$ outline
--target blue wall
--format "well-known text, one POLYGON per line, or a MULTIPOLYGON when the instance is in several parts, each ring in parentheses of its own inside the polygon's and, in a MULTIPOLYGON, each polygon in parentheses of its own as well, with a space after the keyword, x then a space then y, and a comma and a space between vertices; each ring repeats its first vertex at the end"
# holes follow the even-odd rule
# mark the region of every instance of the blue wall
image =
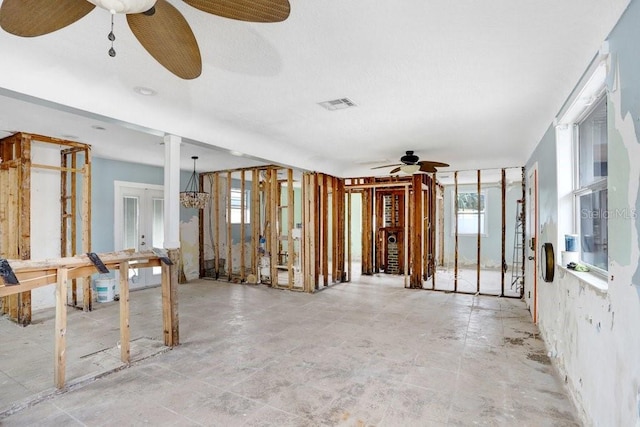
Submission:
MULTIPOLYGON (((114 181, 124 181, 142 183, 154 185, 164 185, 164 175, 163 168, 93 157, 92 162, 92 251, 97 253, 114 251, 114 181)), ((181 221, 187 221, 193 216, 198 214, 198 210, 181 208, 180 215, 181 221)), ((181 171, 181 188, 186 185, 192 172, 181 171)))

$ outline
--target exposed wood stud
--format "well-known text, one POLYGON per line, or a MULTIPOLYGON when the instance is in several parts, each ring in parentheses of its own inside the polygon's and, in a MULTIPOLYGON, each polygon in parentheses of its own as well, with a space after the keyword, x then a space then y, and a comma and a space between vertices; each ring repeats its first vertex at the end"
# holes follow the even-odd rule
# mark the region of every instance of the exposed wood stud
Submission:
POLYGON ((444 264, 445 240, 444 211, 444 190, 441 185, 437 185, 437 204, 438 230, 439 240, 438 263, 439 266, 443 266, 444 264))
MULTIPOLYGON (((505 289, 506 257, 506 171, 503 167, 501 170, 501 291, 500 296, 505 297, 505 289)), ((514 241, 514 245, 519 243, 514 241)))
POLYGON ((65 381, 66 359, 66 340, 67 318, 67 309, 66 305, 68 272, 67 268, 60 268, 57 272, 57 281, 55 294, 56 302, 54 345, 54 353, 55 357, 54 366, 54 384, 59 389, 63 388, 65 381))
MULTIPOLYGON (((21 259, 31 259, 31 151, 31 136, 23 134, 20 140, 20 157, 21 161, 20 168, 20 195, 18 213, 19 211, 19 228, 20 238, 18 252, 21 259)), ((17 317, 17 323, 25 326, 30 324, 32 315, 31 306, 31 291, 18 294, 17 304, 18 308, 17 317)))
POLYGON ((411 285, 411 281, 409 276, 410 272, 409 267, 409 245, 411 233, 410 232, 410 205, 410 194, 409 187, 405 185, 404 192, 404 199, 403 203, 404 217, 403 223, 404 225, 403 238, 403 242, 404 278, 404 287, 408 289, 411 285))
MULTIPOLYGON (((198 226, 199 234, 198 232, 199 255, 199 278, 201 278, 205 275, 204 254, 204 248, 205 240, 204 242, 205 228, 205 209, 198 209, 198 226)), ((204 174, 199 174, 198 179, 199 189, 205 189, 204 174)), ((212 203, 216 202, 211 200, 209 206, 207 207, 209 216, 211 212, 210 207, 212 203)), ((207 190, 200 190, 205 191, 207 190)))
POLYGON ((347 196, 347 259, 347 278, 346 280, 350 282, 352 279, 352 224, 352 193, 349 188, 347 196))
POLYGON ((288 255, 287 259, 288 277, 288 285, 291 290, 294 286, 294 260, 297 255, 295 250, 293 234, 294 226, 294 199, 293 176, 293 170, 288 168, 287 175, 287 218, 288 222, 287 239, 287 251, 288 255))
POLYGON ((128 281, 129 275, 129 262, 125 261, 119 264, 119 302, 120 308, 120 337, 121 361, 124 363, 130 363, 130 326, 129 317, 130 313, 129 304, 129 285, 128 281))
MULTIPOLYGON (((90 151, 88 148, 84 153, 84 169, 82 195, 82 249, 83 253, 91 252, 91 162, 90 151)), ((91 286, 91 276, 85 276, 83 279, 83 311, 91 311, 93 302, 91 286)))
POLYGON ((232 174, 230 170, 227 174, 226 201, 226 221, 227 227, 226 234, 227 256, 226 262, 227 276, 229 281, 233 280, 232 246, 233 244, 232 236, 231 207, 232 174))
POLYGON ((164 344, 169 347, 173 347, 179 344, 178 304, 178 296, 177 292, 178 286, 178 268, 180 256, 180 249, 168 249, 168 255, 174 265, 167 265, 162 262, 162 277, 161 281, 162 291, 162 301, 164 344))
POLYGON ((246 240, 245 231, 245 211, 246 203, 245 196, 246 186, 245 175, 245 171, 240 171, 241 176, 240 201, 240 281, 243 282, 245 281, 246 266, 245 265, 245 238, 246 240))
POLYGON ((412 226, 411 236, 412 240, 412 244, 410 248, 411 266, 411 276, 410 283, 412 288, 422 289, 423 285, 423 270, 424 266, 422 260, 423 243, 424 233, 424 208, 423 203, 424 199, 422 185, 423 183, 422 174, 415 174, 413 177, 413 195, 412 200, 413 213, 411 222, 412 226))
POLYGON ((430 176, 430 186, 429 197, 431 209, 429 216, 429 234, 431 242, 429 260, 429 264, 431 272, 432 284, 431 289, 435 289, 437 268, 436 263, 437 241, 437 237, 438 230, 436 229, 438 220, 437 207, 438 203, 436 178, 435 173, 430 176))
POLYGON ((362 237, 361 235, 362 243, 362 269, 361 274, 365 275, 369 275, 373 274, 372 254, 373 250, 372 239, 372 218, 373 214, 372 203, 372 198, 373 188, 367 188, 362 191, 362 237))
POLYGON ((302 221, 303 225, 302 230, 301 258, 303 281, 303 287, 306 292, 309 292, 309 260, 309 245, 308 232, 310 229, 308 224, 309 214, 309 202, 308 198, 309 190, 309 174, 304 173, 302 179, 302 195, 301 199, 302 205, 302 221))
POLYGON ((213 182, 214 190, 214 210, 213 208, 214 221, 213 222, 215 225, 213 232, 214 236, 214 262, 215 278, 218 279, 220 275, 220 205, 221 202, 220 197, 220 182, 219 173, 214 173, 214 178, 213 182))
POLYGON ((252 169, 251 207, 252 239, 252 257, 251 261, 252 265, 252 271, 256 278, 260 279, 259 262, 260 234, 260 178, 258 169, 252 169))
POLYGON ((314 281, 315 289, 319 289, 320 285, 320 276, 322 273, 322 267, 321 263, 322 255, 322 235, 321 231, 323 222, 321 213, 322 211, 322 175, 318 173, 314 173, 314 180, 315 191, 313 203, 314 211, 313 215, 316 219, 314 222, 314 253, 313 251, 314 259, 314 281))
POLYGON ((321 263, 322 267, 323 283, 325 287, 328 286, 329 280, 329 271, 328 267, 329 251, 329 247, 328 243, 329 239, 329 204, 328 200, 329 190, 329 177, 322 173, 322 189, 321 212, 322 235, 321 238, 321 263))
POLYGON ((278 174, 278 169, 271 169, 269 172, 270 177, 269 182, 269 189, 268 206, 270 221, 268 240, 270 243, 270 248, 269 252, 271 257, 270 262, 271 269, 270 274, 272 287, 278 287, 278 261, 280 249, 279 232, 279 217, 280 213, 278 207, 280 206, 278 174))
POLYGON ((458 171, 454 171, 454 192, 453 196, 454 200, 454 214, 453 212, 454 220, 454 292, 457 292, 458 282, 458 269, 459 247, 459 237, 458 210, 459 209, 458 202, 458 171))
POLYGON ((479 293, 480 291, 481 264, 481 237, 482 215, 480 214, 481 208, 481 171, 477 169, 477 198, 478 204, 477 209, 477 268, 476 272, 477 280, 477 287, 476 292, 479 293))

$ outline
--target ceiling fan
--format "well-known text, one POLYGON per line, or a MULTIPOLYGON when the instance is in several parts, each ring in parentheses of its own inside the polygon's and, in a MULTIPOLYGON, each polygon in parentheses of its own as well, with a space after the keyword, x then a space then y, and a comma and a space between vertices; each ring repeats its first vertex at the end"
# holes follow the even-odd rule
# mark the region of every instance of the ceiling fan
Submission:
MULTIPOLYGON (((115 39, 113 33, 113 14, 126 14, 129 27, 142 46, 162 65, 175 75, 184 79, 194 79, 202 73, 202 63, 199 48, 193 32, 183 15, 166 0, 3 0, 0 9, 0 26, 9 33, 23 37, 35 37, 59 30, 79 20, 98 6, 111 12, 112 16, 112 30, 108 37, 112 44, 115 39)), ((232 19, 251 22, 281 22, 288 18, 290 11, 289 0, 182 0, 186 3, 204 12, 232 19)), ((109 51, 109 56, 116 56, 113 47, 109 51)))
POLYGON ((401 157, 399 164, 378 166, 371 169, 376 169, 394 167, 390 172, 390 174, 394 174, 400 171, 410 174, 420 172, 433 173, 437 172, 437 167, 448 167, 449 164, 433 161, 420 161, 418 156, 414 154, 414 151, 406 151, 406 154, 401 157))

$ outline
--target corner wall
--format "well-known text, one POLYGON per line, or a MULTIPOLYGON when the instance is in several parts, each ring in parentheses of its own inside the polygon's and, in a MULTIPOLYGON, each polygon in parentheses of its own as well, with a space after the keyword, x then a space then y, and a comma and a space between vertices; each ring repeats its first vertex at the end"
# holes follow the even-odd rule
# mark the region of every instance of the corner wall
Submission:
MULTIPOLYGON (((601 290, 556 265, 556 277, 552 283, 544 283, 538 273, 538 307, 540 332, 547 345, 551 358, 563 377, 586 425, 603 426, 640 426, 640 314, 640 191, 640 57, 637 46, 640 35, 640 2, 634 0, 610 35, 609 42, 610 47, 608 85, 609 169, 608 186, 609 202, 609 259, 608 290, 601 290)), ((527 170, 538 164, 540 236, 539 244, 547 241, 557 243, 560 239, 558 228, 558 186, 556 153, 558 148, 554 128, 550 127, 527 163, 527 170)), ((556 248, 557 255, 562 248, 556 248)))

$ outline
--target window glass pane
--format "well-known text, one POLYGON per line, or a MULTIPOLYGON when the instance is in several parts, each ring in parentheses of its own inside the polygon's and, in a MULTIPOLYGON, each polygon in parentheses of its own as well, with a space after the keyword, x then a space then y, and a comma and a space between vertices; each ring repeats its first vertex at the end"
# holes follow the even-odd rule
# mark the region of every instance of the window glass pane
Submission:
POLYGON ((607 257, 608 243, 607 220, 607 190, 603 189, 579 197, 580 213, 581 258, 584 262, 607 271, 607 257))
POLYGON ((123 248, 128 249, 132 248, 138 251, 138 211, 139 201, 138 197, 127 196, 123 197, 124 215, 124 225, 123 248))
MULTIPOLYGON (((458 234, 477 234, 478 226, 478 218, 477 214, 458 214, 458 234)), ((480 234, 484 234, 484 215, 483 212, 480 216, 480 234)))
MULTIPOLYGON (((230 201, 231 213, 230 222, 233 224, 240 224, 242 216, 241 215, 241 210, 242 204, 241 195, 242 193, 240 189, 233 189, 232 187, 230 194, 230 201)), ((245 190, 245 197, 244 201, 245 213, 244 217, 245 217, 244 223, 249 225, 250 221, 250 190, 245 190)))
POLYGON ((485 234, 485 194, 479 194, 476 192, 461 192, 457 194, 458 206, 457 214, 458 218, 458 234, 478 234, 478 214, 480 217, 480 234, 485 234))
POLYGON ((163 199, 157 198, 153 198, 153 214, 152 222, 153 220, 152 239, 152 246, 158 248, 162 248, 164 241, 164 203, 163 199))
POLYGON ((607 177, 607 124, 606 99, 603 98, 589 115, 579 125, 578 131, 579 135, 579 186, 584 187, 602 179, 607 177))

